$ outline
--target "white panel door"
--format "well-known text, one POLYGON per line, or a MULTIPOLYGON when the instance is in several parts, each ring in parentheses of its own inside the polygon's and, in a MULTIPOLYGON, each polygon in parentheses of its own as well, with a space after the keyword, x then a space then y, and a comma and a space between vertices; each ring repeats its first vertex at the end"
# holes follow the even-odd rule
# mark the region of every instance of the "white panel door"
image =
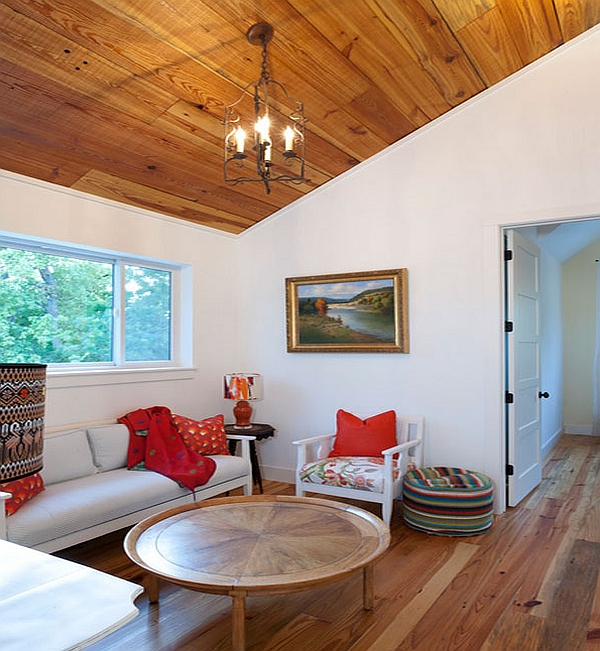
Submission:
POLYGON ((540 401, 540 364, 539 249, 514 231, 507 231, 507 247, 512 253, 512 259, 506 264, 507 291, 506 304, 507 320, 513 324, 513 332, 507 333, 507 390, 513 397, 514 402, 507 405, 507 465, 512 468, 512 475, 508 470, 508 506, 515 506, 534 488, 540 483, 542 469, 541 454, 540 401))

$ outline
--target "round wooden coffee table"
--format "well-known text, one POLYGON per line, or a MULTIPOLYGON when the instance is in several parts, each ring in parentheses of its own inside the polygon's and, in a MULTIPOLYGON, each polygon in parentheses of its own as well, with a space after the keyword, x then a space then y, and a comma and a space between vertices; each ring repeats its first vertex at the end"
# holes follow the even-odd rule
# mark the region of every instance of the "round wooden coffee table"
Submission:
POLYGON ((243 651, 245 647, 245 597, 251 595, 279 594, 300 591, 339 580, 362 568, 364 573, 363 588, 363 607, 369 611, 373 606, 373 563, 389 546, 390 536, 388 527, 378 518, 364 510, 334 501, 313 498, 262 495, 256 496, 220 498, 172 509, 148 518, 131 529, 124 541, 125 551, 132 561, 147 571, 152 579, 147 586, 150 601, 158 601, 158 578, 196 591, 229 595, 233 600, 233 651, 243 651))

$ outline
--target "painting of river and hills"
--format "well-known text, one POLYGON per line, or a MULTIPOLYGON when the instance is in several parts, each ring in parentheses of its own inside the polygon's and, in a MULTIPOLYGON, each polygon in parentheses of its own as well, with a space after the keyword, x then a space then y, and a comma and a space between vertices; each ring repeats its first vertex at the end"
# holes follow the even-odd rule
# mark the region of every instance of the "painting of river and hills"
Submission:
POLYGON ((298 286, 298 308, 299 344, 324 345, 394 344, 396 335, 394 279, 389 278, 318 284, 306 284, 298 286))

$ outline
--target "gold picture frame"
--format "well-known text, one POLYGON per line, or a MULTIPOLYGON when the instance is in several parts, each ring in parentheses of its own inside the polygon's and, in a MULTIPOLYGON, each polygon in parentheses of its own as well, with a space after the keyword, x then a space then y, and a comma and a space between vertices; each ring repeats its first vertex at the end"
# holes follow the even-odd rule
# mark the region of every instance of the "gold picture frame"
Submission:
POLYGON ((400 269, 286 278, 287 352, 332 352, 409 353, 408 304, 408 269, 400 269))

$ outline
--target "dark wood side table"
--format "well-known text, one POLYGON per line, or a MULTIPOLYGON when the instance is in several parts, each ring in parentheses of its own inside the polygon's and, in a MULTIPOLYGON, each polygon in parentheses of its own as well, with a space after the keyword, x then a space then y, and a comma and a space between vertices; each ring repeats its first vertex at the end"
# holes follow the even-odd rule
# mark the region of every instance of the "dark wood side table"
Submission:
MULTIPOLYGON (((259 464, 257 456, 255 442, 274 436, 275 429, 269 424, 252 423, 250 427, 246 428, 237 428, 232 424, 226 424, 225 427, 226 434, 234 434, 255 436, 256 440, 250 441, 250 454, 253 479, 253 483, 258 485, 261 493, 263 493, 262 478, 259 464)), ((237 440, 229 440, 229 450, 231 454, 235 454, 237 440)))

